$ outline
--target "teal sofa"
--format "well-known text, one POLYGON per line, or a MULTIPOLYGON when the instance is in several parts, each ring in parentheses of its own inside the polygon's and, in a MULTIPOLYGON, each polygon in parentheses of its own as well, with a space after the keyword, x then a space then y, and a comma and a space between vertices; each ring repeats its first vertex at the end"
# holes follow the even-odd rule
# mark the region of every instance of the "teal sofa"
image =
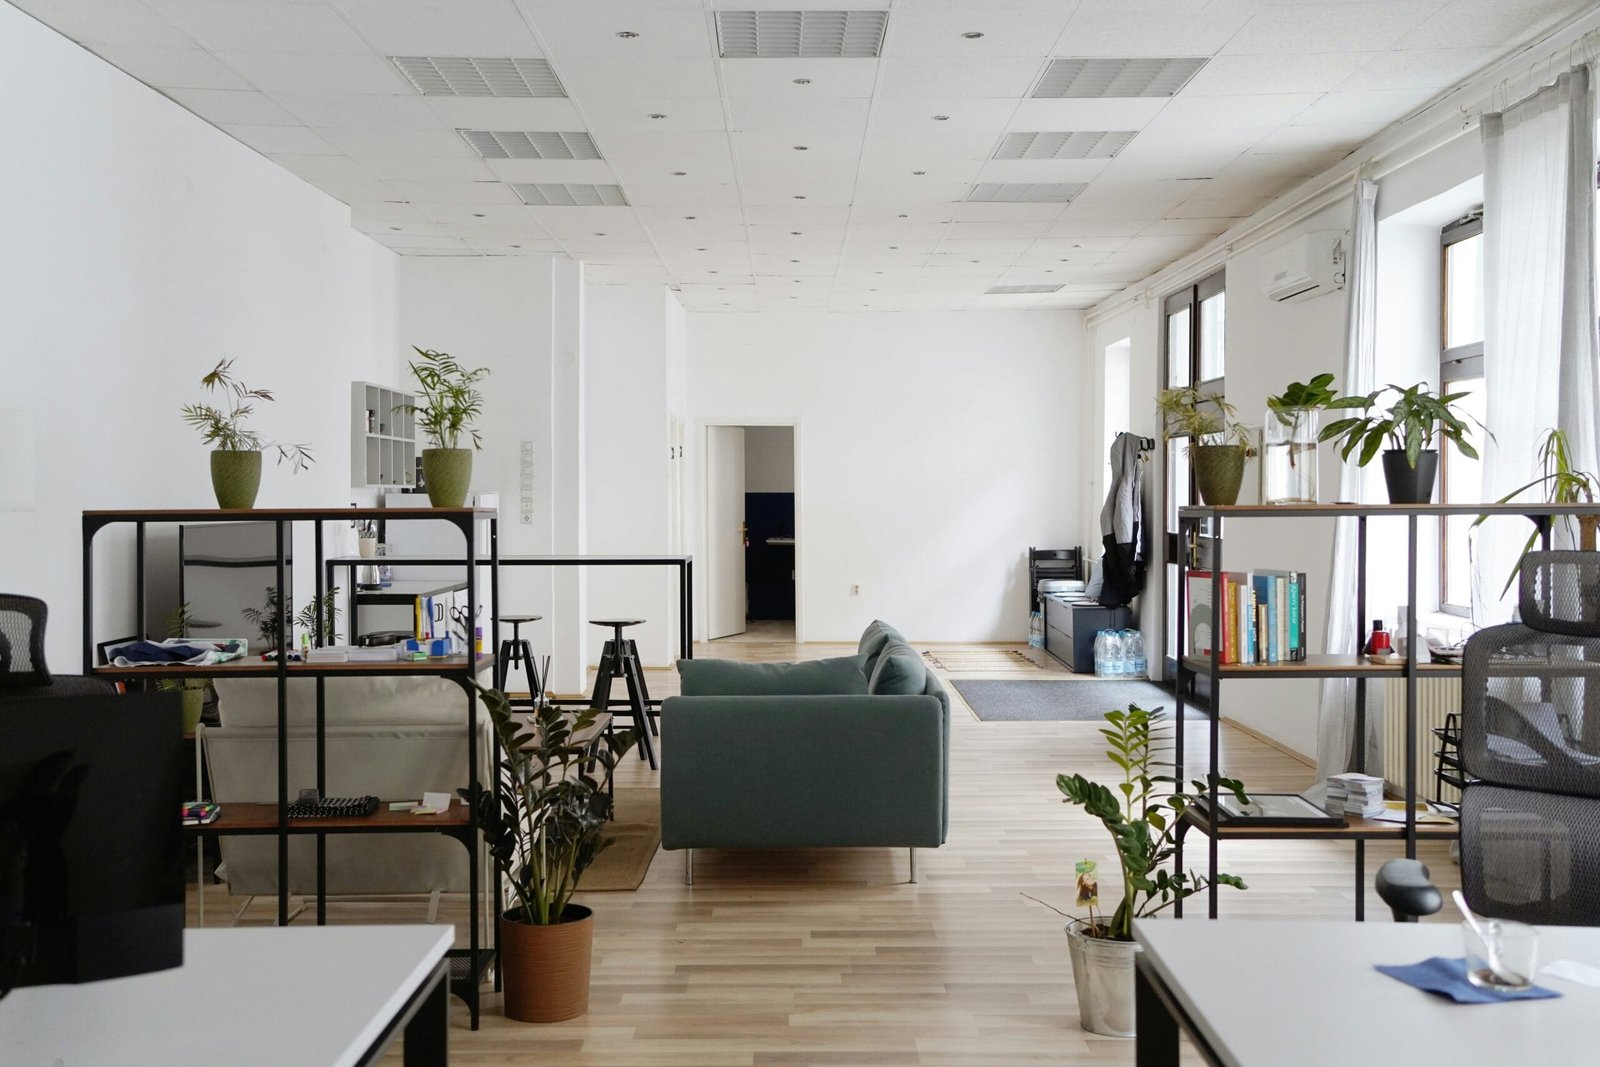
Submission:
POLYGON ((661 773, 662 846, 686 852, 686 881, 692 884, 694 848, 741 848, 902 847, 911 849, 911 881, 915 881, 915 849, 940 847, 948 833, 949 699, 939 681, 893 627, 877 621, 866 629, 855 656, 788 664, 752 664, 703 659, 679 661, 683 695, 665 700, 661 715, 664 754, 661 773))

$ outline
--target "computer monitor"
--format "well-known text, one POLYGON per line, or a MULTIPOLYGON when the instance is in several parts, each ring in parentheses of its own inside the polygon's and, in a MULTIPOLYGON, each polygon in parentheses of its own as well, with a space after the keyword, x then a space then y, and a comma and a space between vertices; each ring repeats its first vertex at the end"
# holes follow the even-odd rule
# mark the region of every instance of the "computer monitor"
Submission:
POLYGON ((0 992, 15 986, 89 982, 181 966, 185 902, 180 809, 184 791, 180 697, 176 692, 58 699, 23 705, 0 712, 0 992))

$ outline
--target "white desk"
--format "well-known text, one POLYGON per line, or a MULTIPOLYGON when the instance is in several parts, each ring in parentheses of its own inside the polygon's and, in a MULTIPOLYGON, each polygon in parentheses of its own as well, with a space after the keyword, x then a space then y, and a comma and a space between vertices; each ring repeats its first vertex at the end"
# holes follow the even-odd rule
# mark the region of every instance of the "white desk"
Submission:
POLYGON ((245 1067, 350 1067, 375 1061, 401 1026, 405 1028, 406 1066, 447 1063, 448 971, 445 954, 454 939, 451 926, 342 926, 185 930, 183 967, 145 975, 79 985, 22 988, 0 1000, 0 1063, 88 1067, 137 1063, 245 1067))
MULTIPOLYGON (((1209 1062, 1237 1067, 1349 1067, 1353 1064, 1594 1064, 1600 1039, 1600 989, 1542 976, 1538 983, 1563 994, 1562 998, 1489 1005, 1460 1005, 1408 986, 1375 970, 1374 964, 1410 964, 1432 956, 1460 957, 1463 946, 1458 925, 1226 920, 1136 921, 1133 932, 1143 947, 1138 964, 1138 1066, 1178 1064, 1177 1026, 1182 1026, 1209 1062)), ((1600 966, 1600 928, 1541 927, 1540 965, 1567 958, 1600 966)))

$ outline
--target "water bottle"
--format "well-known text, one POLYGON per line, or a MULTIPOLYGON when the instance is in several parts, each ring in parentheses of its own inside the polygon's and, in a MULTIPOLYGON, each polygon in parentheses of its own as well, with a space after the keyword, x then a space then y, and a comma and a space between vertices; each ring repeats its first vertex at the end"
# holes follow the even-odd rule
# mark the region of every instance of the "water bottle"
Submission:
POLYGON ((1044 647, 1042 615, 1036 611, 1031 613, 1028 640, 1029 647, 1036 648, 1044 647))
POLYGON ((1132 676, 1142 679, 1148 677, 1148 666, 1142 632, 1130 630, 1128 640, 1130 644, 1132 661, 1132 676))
POLYGON ((1120 677, 1124 672, 1125 647, 1120 632, 1113 630, 1107 632, 1107 677, 1120 677))
POLYGON ((1107 677, 1109 669, 1107 659, 1107 642, 1110 631, 1102 630, 1096 633, 1093 649, 1094 655, 1094 669, 1097 677, 1107 677))

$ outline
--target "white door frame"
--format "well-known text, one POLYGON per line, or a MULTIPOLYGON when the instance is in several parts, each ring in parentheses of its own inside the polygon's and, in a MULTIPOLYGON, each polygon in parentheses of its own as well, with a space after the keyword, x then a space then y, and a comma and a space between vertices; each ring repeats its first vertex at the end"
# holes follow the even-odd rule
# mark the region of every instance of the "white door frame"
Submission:
MULTIPOLYGON (((795 562, 795 639, 798 644, 806 640, 804 626, 803 557, 806 550, 805 524, 803 507, 802 424, 799 417, 719 416, 696 418, 695 423, 694 445, 699 454, 694 466, 697 475, 696 496, 696 513, 699 527, 696 533, 697 560, 702 565, 695 567, 694 596, 697 604, 709 606, 709 569, 711 564, 706 534, 709 514, 709 499, 707 487, 709 481, 708 426, 760 427, 769 426, 792 427, 794 472, 796 531, 795 562)), ((699 642, 707 641, 708 615, 706 610, 697 610, 694 622, 694 639, 699 642)))

